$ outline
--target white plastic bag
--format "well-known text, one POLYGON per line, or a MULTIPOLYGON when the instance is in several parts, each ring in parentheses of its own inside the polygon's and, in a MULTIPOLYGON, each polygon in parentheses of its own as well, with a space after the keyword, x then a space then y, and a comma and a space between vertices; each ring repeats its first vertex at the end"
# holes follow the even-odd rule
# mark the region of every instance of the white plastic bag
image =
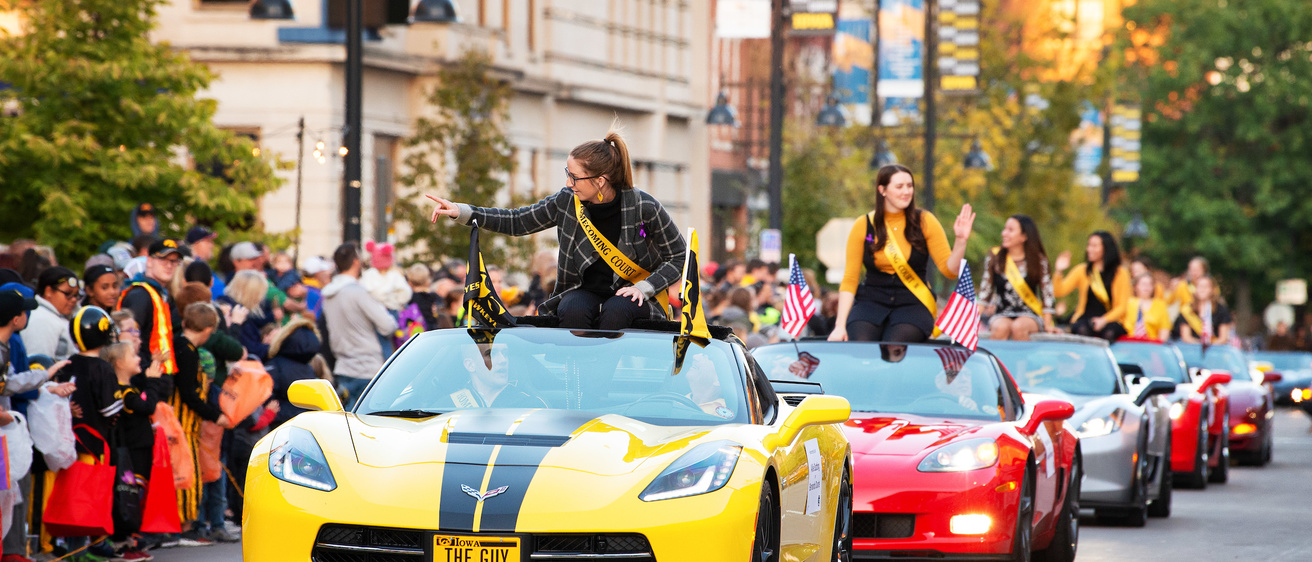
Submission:
POLYGON ((22 494, 15 486, 9 489, 0 491, 0 529, 7 536, 13 523, 13 514, 15 506, 21 503, 22 494))
POLYGON ((58 471, 70 467, 77 459, 76 440, 72 428, 72 418, 69 399, 55 395, 48 389, 55 383, 48 383, 40 389, 38 398, 30 403, 28 407, 29 428, 31 440, 43 455, 47 465, 51 471, 58 471))
POLYGON ((0 435, 4 436, 7 443, 10 489, 16 489, 21 478, 27 475, 31 468, 33 444, 28 429, 28 425, 23 415, 15 411, 10 411, 15 421, 0 427, 0 435))

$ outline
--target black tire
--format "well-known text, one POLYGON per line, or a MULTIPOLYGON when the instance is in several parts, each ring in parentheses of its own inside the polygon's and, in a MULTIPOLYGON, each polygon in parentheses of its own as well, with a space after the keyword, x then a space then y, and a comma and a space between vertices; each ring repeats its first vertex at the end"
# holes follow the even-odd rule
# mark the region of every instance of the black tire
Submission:
POLYGON ((1019 497, 1016 528, 1013 534, 1013 544, 1010 560, 1014 562, 1030 562, 1032 558, 1035 491, 1035 469, 1033 465, 1028 465, 1024 476, 1019 497))
POLYGON ((1183 488, 1200 489, 1206 489, 1209 472, 1209 450, 1208 433, 1206 425, 1201 425, 1198 433, 1196 450, 1194 460, 1194 467, 1191 472, 1179 474, 1176 478, 1183 488))
POLYGON ((1274 445, 1273 440, 1273 431, 1274 433, 1273 423, 1267 426, 1265 446, 1262 461, 1262 465, 1264 466, 1272 462, 1274 445))
POLYGON ((845 467, 840 487, 840 493, 836 508, 835 515, 834 537, 831 560, 835 562, 852 562, 852 538, 851 531, 853 495, 850 472, 845 467))
MULTIPOLYGON (((1148 515, 1155 518, 1169 518, 1171 514, 1172 499, 1173 493, 1173 478, 1163 474, 1160 479, 1159 497, 1149 504, 1148 515)), ((1169 440, 1168 442, 1168 459, 1169 457, 1169 440)))
POLYGON ((769 481, 763 481, 759 506, 751 562, 780 562, 780 517, 775 502, 773 489, 769 481))
POLYGON ((1211 471, 1208 479, 1210 483, 1223 484, 1228 481, 1229 468, 1231 456, 1229 442, 1230 425, 1229 425, 1228 417, 1223 425, 1221 434, 1218 444, 1217 454, 1218 458, 1217 467, 1211 471))
POLYGON ((1147 521, 1148 511, 1148 499, 1147 468, 1148 460, 1147 451, 1148 437, 1145 433, 1140 440, 1138 464, 1135 469, 1135 486, 1132 496, 1132 506, 1120 511, 1119 519, 1122 525, 1132 527, 1144 527, 1147 521))
POLYGON ((1082 478, 1081 460, 1077 453, 1071 472, 1071 480, 1068 486, 1066 500, 1055 524, 1056 526, 1052 540, 1047 548, 1034 553, 1033 558, 1034 562, 1072 562, 1077 554, 1080 521, 1079 512, 1079 496, 1082 478))

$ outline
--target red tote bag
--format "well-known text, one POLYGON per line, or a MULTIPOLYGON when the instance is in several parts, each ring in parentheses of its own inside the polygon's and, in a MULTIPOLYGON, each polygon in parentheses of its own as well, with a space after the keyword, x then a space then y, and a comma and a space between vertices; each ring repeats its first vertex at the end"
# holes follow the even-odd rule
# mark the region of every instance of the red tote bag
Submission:
POLYGON ((148 533, 181 533, 180 519, 174 482, 168 440, 162 428, 156 428, 151 475, 147 485, 140 531, 148 533))
MULTIPOLYGON (((91 464, 79 460, 68 468, 58 472, 44 512, 43 520, 50 535, 57 537, 79 537, 113 535, 113 486, 116 469, 108 462, 107 457, 101 457, 91 464)), ((106 440, 89 426, 80 425, 89 433, 100 439, 107 454, 109 450, 106 440)))

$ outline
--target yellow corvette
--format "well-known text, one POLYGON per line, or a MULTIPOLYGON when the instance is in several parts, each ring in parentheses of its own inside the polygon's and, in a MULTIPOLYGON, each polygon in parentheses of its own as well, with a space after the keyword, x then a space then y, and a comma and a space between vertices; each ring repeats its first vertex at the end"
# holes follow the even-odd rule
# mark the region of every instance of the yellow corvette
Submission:
POLYGON ((838 424, 847 420, 851 406, 841 397, 819 395, 782 400, 735 337, 716 328, 710 342, 686 342, 663 322, 652 329, 609 332, 527 327, 486 330, 448 329, 421 334, 396 353, 365 391, 354 411, 346 413, 326 381, 297 381, 288 392, 291 402, 310 410, 276 429, 256 446, 247 473, 243 553, 246 561, 387 562, 508 562, 589 560, 660 561, 807 561, 850 559, 851 455, 838 424))

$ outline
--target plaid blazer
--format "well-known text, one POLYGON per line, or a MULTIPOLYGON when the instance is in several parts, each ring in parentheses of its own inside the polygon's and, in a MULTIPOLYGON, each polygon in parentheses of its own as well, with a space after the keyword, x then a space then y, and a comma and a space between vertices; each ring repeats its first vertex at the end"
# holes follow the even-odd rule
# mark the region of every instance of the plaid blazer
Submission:
MULTIPOLYGON (((514 236, 523 236, 557 226, 559 247, 556 291, 540 306, 543 310, 554 312, 561 296, 567 292, 581 287, 585 270, 600 258, 575 216, 573 193, 569 188, 563 188, 558 192, 530 206, 513 209, 485 208, 459 204, 458 223, 467 225, 476 220, 480 228, 514 236)), ((680 281, 687 250, 685 239, 664 208, 654 197, 638 189, 620 190, 622 227, 619 240, 611 241, 621 252, 652 275, 635 285, 648 298, 680 281)), ((612 291, 632 284, 612 272, 612 291)), ((655 307, 647 306, 654 315, 659 314, 655 307)))

